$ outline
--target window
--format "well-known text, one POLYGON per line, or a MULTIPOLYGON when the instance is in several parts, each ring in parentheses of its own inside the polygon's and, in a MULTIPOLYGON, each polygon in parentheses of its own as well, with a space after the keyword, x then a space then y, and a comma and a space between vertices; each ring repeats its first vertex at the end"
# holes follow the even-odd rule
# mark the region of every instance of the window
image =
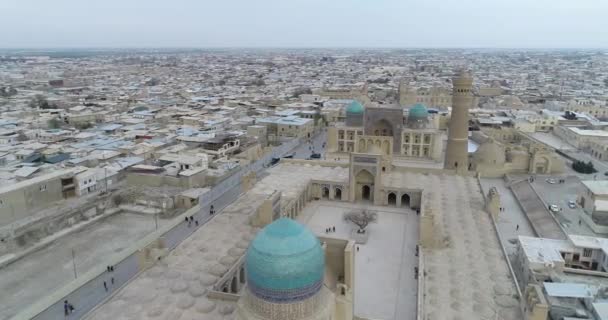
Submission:
POLYGON ((44 185, 40 185, 39 188, 40 191, 46 191, 47 187, 46 184, 42 184, 44 185))
POLYGON ((416 144, 420 143, 420 136, 419 134, 415 134, 414 137, 414 143, 416 143, 416 144))
POLYGON ((573 261, 579 261, 580 257, 581 256, 577 253, 576 253, 574 254, 573 255, 573 261))
POLYGON ((410 135, 408 134, 406 134, 404 138, 404 142, 407 143, 411 142, 410 141, 410 135))
POLYGON ((584 250, 583 248, 583 257, 591 257, 592 255, 592 249, 585 248, 584 250))
POLYGON ((429 144, 430 144, 431 140, 431 135, 424 135, 424 143, 429 144))

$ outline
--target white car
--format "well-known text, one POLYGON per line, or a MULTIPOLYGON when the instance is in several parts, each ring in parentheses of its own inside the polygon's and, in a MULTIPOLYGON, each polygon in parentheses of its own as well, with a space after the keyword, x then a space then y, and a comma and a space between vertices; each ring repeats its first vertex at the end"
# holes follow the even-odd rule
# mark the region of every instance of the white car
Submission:
POLYGON ((560 211, 560 209, 557 205, 553 204, 549 206, 550 211, 554 212, 555 213, 560 211))
POLYGON ((569 202, 568 200, 568 207, 572 209, 575 209, 577 206, 575 201, 574 200, 570 200, 569 202))
POLYGON ((556 184, 557 182, 557 180, 552 178, 548 179, 546 179, 546 182, 550 184, 556 184))

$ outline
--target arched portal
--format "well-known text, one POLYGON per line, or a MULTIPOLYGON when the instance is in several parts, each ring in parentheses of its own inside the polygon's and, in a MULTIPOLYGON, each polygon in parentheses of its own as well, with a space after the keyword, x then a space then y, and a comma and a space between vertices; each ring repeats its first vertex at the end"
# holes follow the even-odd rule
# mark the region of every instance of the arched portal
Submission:
POLYGON ((382 119, 374 123, 374 127, 373 125, 375 135, 384 136, 393 136, 393 126, 390 122, 385 119, 382 119))
POLYGON ((329 199, 330 192, 328 187, 323 187, 322 190, 322 198, 325 199, 329 199))
POLYGON ((546 174, 550 172, 550 162, 548 158, 543 156, 538 158, 538 159, 534 164, 535 173, 538 174, 546 174))
POLYGON ((368 185, 363 185, 362 188, 362 199, 365 200, 371 200, 371 187, 368 185))
POLYGON ((356 192, 355 199, 358 200, 372 200, 373 202, 374 196, 374 185, 375 177, 368 170, 364 169, 356 173, 355 180, 355 194, 356 192))
POLYGON ((341 200, 342 198, 342 190, 339 188, 335 188, 334 195, 334 200, 341 200))
POLYGON ((410 196, 407 194, 403 194, 401 198, 401 206, 404 207, 410 207, 410 196))
POLYGON ((391 206, 396 206, 397 197, 395 193, 392 192, 388 194, 388 205, 391 206))

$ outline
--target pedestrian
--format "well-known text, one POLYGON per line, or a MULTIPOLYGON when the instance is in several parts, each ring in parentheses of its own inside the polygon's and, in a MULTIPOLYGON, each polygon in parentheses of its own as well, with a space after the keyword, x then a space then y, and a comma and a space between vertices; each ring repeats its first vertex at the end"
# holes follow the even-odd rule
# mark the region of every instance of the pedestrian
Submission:
POLYGON ((74 306, 70 303, 69 306, 69 312, 70 314, 73 313, 74 309, 75 310, 74 306))
POLYGON ((212 204, 210 207, 210 215, 213 215, 215 212, 214 207, 212 204))
POLYGON ((67 300, 64 300, 64 312, 65 316, 68 316, 70 312, 70 306, 67 300))
POLYGON ((582 221, 580 218, 578 222, 579 226, 580 226, 582 221))
POLYGON ((327 229, 326 227, 325 232, 328 233, 328 228, 327 229))
POLYGON ((357 252, 359 252, 359 246, 357 246, 356 250, 357 248, 357 252))
POLYGON ((104 288, 107 293, 108 289, 106 281, 104 281, 103 284, 104 288))
POLYGON ((110 266, 107 266, 107 272, 110 272, 110 266))
POLYGON ((195 224, 198 228, 199 224, 198 220, 195 220, 195 224))
POLYGON ((113 286, 115 282, 114 277, 111 277, 111 283, 113 286))
POLYGON ((188 217, 185 217, 185 222, 187 222, 188 224, 189 220, 188 217))
POLYGON ((519 224, 517 224, 516 229, 517 232, 519 229, 519 224))
POLYGON ((335 226, 333 226, 333 228, 332 232, 335 232, 335 226))
POLYGON ((110 266, 110 271, 113 272, 114 272, 114 266, 110 266))

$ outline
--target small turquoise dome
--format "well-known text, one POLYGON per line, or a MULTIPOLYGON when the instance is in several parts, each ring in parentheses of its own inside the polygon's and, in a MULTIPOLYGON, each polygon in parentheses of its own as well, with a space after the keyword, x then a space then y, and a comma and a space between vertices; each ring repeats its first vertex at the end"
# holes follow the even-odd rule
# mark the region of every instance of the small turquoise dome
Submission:
POLYGON ((346 109, 347 114, 348 113, 355 114, 361 114, 364 112, 364 108, 362 104, 359 102, 355 100, 349 104, 346 109))
POLYGON ((324 270, 324 252, 317 237, 304 226, 289 218, 281 218, 268 225, 259 232, 253 240, 247 252, 245 266, 247 274, 247 281, 250 292, 259 298, 268 301, 278 303, 289 303, 303 300, 312 296, 320 290, 323 282, 324 270))
POLYGON ((414 118, 420 119, 423 118, 427 118, 429 113, 428 112, 427 108, 422 104, 418 103, 411 107, 409 111, 409 117, 414 118))

